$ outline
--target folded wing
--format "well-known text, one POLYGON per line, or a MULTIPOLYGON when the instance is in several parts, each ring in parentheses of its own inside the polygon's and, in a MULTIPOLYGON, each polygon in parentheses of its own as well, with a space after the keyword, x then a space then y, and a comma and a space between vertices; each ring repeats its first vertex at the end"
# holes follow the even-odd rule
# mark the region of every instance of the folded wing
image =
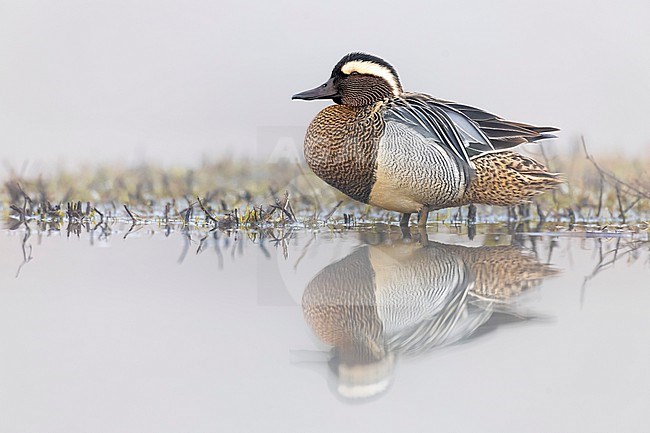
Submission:
POLYGON ((413 93, 407 93, 391 102, 384 115, 386 121, 396 121, 407 124, 449 151, 460 161, 472 167, 470 159, 475 156, 485 152, 510 148, 520 144, 555 137, 550 132, 559 130, 552 127, 538 127, 522 123, 505 120, 495 115, 480 109, 462 104, 437 99, 425 94, 413 93))

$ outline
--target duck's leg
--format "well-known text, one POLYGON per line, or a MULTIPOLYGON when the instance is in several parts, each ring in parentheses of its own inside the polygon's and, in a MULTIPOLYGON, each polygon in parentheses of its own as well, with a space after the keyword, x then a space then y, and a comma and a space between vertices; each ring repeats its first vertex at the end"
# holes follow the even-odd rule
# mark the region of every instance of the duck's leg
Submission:
POLYGON ((429 246, 429 240, 427 231, 426 226, 420 226, 418 227, 419 237, 419 242, 422 247, 426 247, 429 246))
POLYGON ((418 226, 419 227, 426 227, 428 216, 429 211, 429 207, 428 205, 424 205, 420 211, 419 215, 418 226))
POLYGON ((401 226, 400 225, 400 229, 403 237, 403 240, 410 240, 412 237, 411 233, 411 229, 409 227, 401 226))
POLYGON ((470 204, 468 210, 468 223, 472 223, 472 224, 476 222, 476 216, 477 210, 475 205, 474 204, 470 204))
POLYGON ((400 227, 408 227, 409 225, 409 224, 411 213, 403 213, 400 220, 400 227))

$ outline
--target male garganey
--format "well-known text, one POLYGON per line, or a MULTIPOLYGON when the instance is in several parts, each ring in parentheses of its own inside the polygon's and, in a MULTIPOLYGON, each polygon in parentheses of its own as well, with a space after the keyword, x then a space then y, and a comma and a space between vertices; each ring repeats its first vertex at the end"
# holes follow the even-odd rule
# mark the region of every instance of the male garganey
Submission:
POLYGON ((351 53, 342 58, 333 69, 330 79, 319 87, 294 95, 292 99, 332 99, 336 104, 324 108, 313 120, 307 130, 304 147, 306 161, 315 174, 353 199, 389 210, 402 213, 401 225, 408 225, 411 212, 420 212, 419 226, 426 225, 428 211, 469 204, 512 205, 522 203, 562 182, 558 174, 549 172, 543 165, 528 157, 508 150, 516 145, 554 137, 549 132, 558 131, 552 127, 539 127, 506 120, 477 108, 440 99, 421 93, 404 92, 396 70, 383 59, 364 53, 351 53))

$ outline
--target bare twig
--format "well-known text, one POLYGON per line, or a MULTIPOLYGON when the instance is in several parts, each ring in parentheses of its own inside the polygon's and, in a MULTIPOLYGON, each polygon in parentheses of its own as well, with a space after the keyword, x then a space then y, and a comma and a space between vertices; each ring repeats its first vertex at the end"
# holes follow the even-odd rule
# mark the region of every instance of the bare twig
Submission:
POLYGON ((598 173, 600 174, 599 179, 599 186, 600 184, 599 193, 599 197, 597 210, 596 214, 596 218, 599 218, 602 208, 603 200, 604 184, 604 180, 602 174, 598 173))
POLYGON ((218 220, 212 215, 204 205, 200 198, 197 195, 197 200, 200 207, 204 212, 206 216, 208 219, 216 224, 218 224, 218 220))
POLYGON ((339 201, 324 217, 324 221, 328 221, 329 219, 343 202, 344 201, 339 201))
POLYGON ((621 185, 625 187, 631 191, 636 193, 642 196, 643 198, 650 199, 650 192, 644 191, 630 184, 619 179, 618 177, 599 166, 593 157, 593 156, 588 153, 584 137, 581 137, 584 151, 587 158, 601 175, 607 178, 609 178, 616 183, 621 185))
POLYGON ((136 224, 137 220, 134 215, 129 209, 126 204, 124 204, 124 208, 131 219, 133 224, 136 224))
POLYGON ((103 222, 104 218, 104 214, 101 212, 95 207, 93 209, 99 216, 100 214, 100 223, 103 222))
POLYGON ((619 216, 623 223, 627 222, 626 221, 626 217, 625 212, 623 208, 622 200, 621 196, 620 185, 617 183, 615 186, 616 195, 619 208, 619 216))

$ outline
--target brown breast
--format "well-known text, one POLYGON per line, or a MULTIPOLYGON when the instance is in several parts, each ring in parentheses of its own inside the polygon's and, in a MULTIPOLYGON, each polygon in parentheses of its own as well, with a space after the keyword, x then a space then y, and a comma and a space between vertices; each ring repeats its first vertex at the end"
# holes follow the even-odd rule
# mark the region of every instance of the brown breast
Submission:
POLYGON ((322 110, 311 123, 306 133, 304 150, 307 163, 316 175, 332 186, 354 199, 362 202, 367 203, 372 187, 376 180, 377 160, 377 151, 379 140, 383 133, 384 127, 382 116, 370 107, 353 108, 342 105, 332 105, 322 110))

